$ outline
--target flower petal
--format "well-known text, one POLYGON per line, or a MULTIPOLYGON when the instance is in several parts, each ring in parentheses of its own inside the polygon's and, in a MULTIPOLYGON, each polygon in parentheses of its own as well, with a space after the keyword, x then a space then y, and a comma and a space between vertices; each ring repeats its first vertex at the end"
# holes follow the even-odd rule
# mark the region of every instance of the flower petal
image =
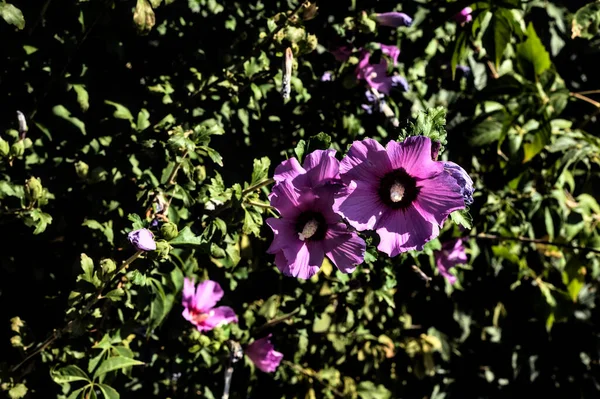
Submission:
POLYGON ((182 295, 182 303, 184 307, 191 307, 194 301, 195 291, 195 287, 194 283, 192 279, 186 277, 185 279, 184 277, 184 285, 182 295))
POLYGON ((311 187, 315 188, 327 183, 331 180, 339 178, 339 161, 335 158, 336 150, 315 150, 306 156, 303 165, 307 172, 308 181, 311 187))
POLYGON ((340 172, 343 180, 347 183, 351 180, 359 180, 370 183, 374 185, 378 183, 378 179, 393 169, 387 153, 381 144, 373 139, 368 138, 361 141, 354 141, 350 149, 347 154, 340 163, 340 172))
POLYGON ((306 172, 299 163, 297 159, 294 157, 281 162, 282 163, 275 168, 273 179, 277 182, 280 182, 286 180, 292 180, 298 176, 306 173, 306 172))
POLYGON ((377 248, 391 257, 410 250, 422 250, 424 244, 436 237, 439 233, 439 227, 425 220, 417 210, 412 205, 404 210, 391 210, 378 222, 376 230, 380 238, 380 243, 377 248))
POLYGON ((300 242, 298 234, 295 227, 295 221, 283 218, 275 219, 277 218, 267 218, 266 223, 272 228, 274 235, 274 239, 267 251, 270 254, 275 254, 281 251, 287 246, 294 245, 298 242, 300 242))
POLYGON ((285 275, 295 277, 302 279, 308 279, 317 273, 321 266, 324 258, 324 251, 320 243, 308 242, 299 241, 293 245, 286 247, 283 251, 287 263, 286 267, 279 270, 285 275))
POLYGON ((355 233, 348 230, 346 225, 341 223, 334 225, 330 225, 327 232, 324 243, 324 248, 326 255, 337 267, 342 273, 352 273, 356 268, 356 266, 364 261, 364 255, 366 248, 365 241, 355 233))
POLYGON ((233 322, 237 323, 238 319, 233 309, 229 307, 225 306, 221 306, 213 309, 208 313, 208 318, 198 325, 198 329, 202 331, 212 330, 214 328, 224 324, 228 324, 233 322))
POLYGON ((382 52, 382 53, 387 55, 392 59, 394 67, 395 66, 396 66, 398 62, 398 58, 400 54, 400 50, 397 46, 393 45, 390 45, 380 44, 380 48, 382 52))
POLYGON ((446 173, 442 173, 430 179, 419 181, 417 185, 419 192, 416 199, 413 203, 413 205, 425 219, 432 223, 436 223, 441 226, 451 212, 465 208, 464 200, 459 185, 453 177, 446 173))
POLYGON ((274 350, 274 347, 270 341, 271 333, 268 336, 254 341, 246 348, 245 353, 258 368, 264 372, 274 372, 279 365, 283 357, 283 354, 274 350))
POLYGON ((376 187, 369 182, 363 181, 352 181, 349 185, 338 193, 333 205, 333 210, 348 220, 349 224, 360 231, 373 229, 377 221, 385 212, 387 208, 380 200, 376 187))
POLYGON ((426 179, 436 175, 443 171, 443 165, 439 162, 433 161, 431 157, 431 142, 430 138, 423 136, 412 136, 407 138, 401 143, 392 140, 388 144, 386 149, 394 169, 403 168, 410 176, 420 179, 426 179))
POLYGON ((192 307, 196 310, 200 312, 207 312, 213 308, 216 304, 223 296, 223 290, 217 282, 210 280, 206 280, 200 283, 199 283, 197 287, 193 305, 192 307))
POLYGON ((301 212, 301 193, 290 181, 284 180, 275 185, 270 196, 270 204, 280 213, 282 217, 293 219, 301 212))
POLYGON ((153 234, 147 229, 144 228, 132 231, 128 234, 128 239, 133 246, 139 251, 152 251, 156 250, 156 245, 153 234))
POLYGON ((466 171, 462 167, 457 164, 453 162, 442 162, 444 166, 445 171, 451 175, 456 181, 460 187, 465 202, 468 206, 473 203, 473 194, 474 192, 473 181, 466 171))

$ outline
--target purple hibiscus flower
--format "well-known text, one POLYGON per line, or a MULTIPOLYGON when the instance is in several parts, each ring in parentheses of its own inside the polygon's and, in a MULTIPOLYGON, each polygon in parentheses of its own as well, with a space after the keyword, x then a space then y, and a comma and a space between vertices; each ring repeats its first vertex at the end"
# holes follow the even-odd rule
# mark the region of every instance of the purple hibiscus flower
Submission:
POLYGON ((456 281, 456 276, 449 273, 449 270, 459 264, 463 264, 467 262, 467 255, 463 244, 464 238, 458 238, 458 239, 445 242, 440 251, 436 251, 435 255, 436 265, 440 273, 453 285, 456 281))
POLYGON ((398 62, 398 58, 400 54, 400 50, 397 46, 393 45, 391 45, 379 44, 382 53, 388 56, 392 59, 394 67, 395 66, 396 66, 398 62))
POLYGON ((383 57, 378 64, 370 64, 370 53, 366 51, 363 51, 361 58, 355 72, 358 80, 365 80, 369 86, 384 94, 389 95, 390 92, 394 84, 393 78, 387 75, 387 62, 383 57))
POLYGON ((440 227, 451 212, 465 208, 465 203, 461 189, 456 179, 444 169, 444 163, 432 160, 431 139, 423 136, 409 137, 403 142, 390 141, 385 149, 377 141, 370 139, 354 142, 347 155, 340 164, 340 176, 347 186, 336 195, 334 210, 347 219, 350 224, 358 230, 375 229, 380 238, 379 250, 391 256, 410 250, 421 250, 424 244, 438 235, 440 227))
POLYGON ((392 27, 396 28, 402 26, 411 26, 413 21, 411 17, 404 13, 398 12, 388 12, 384 13, 379 13, 374 15, 373 19, 381 25, 386 26, 392 27))
POLYGON ((256 366, 261 370, 268 373, 274 372, 279 365, 283 357, 283 354, 274 350, 274 347, 270 341, 272 334, 270 334, 263 338, 256 340, 246 348, 245 353, 256 366))
POLYGON ((383 112, 382 108, 385 103, 384 99, 385 95, 377 92, 373 93, 370 89, 365 92, 365 96, 368 102, 367 104, 361 104, 361 108, 363 108, 368 114, 372 114, 375 106, 379 112, 383 112))
POLYGON ((223 290, 217 282, 210 280, 206 280, 198 284, 196 289, 191 279, 185 278, 184 282, 183 297, 182 302, 184 309, 182 314, 184 318, 196 326, 199 331, 208 331, 214 329, 215 327, 233 322, 239 322, 234 310, 229 307, 225 306, 214 307, 223 296, 223 290))
POLYGON ((147 229, 137 229, 139 230, 131 231, 128 235, 128 239, 133 246, 139 251, 152 251, 156 250, 156 245, 153 234, 147 229))
POLYGON ((472 14, 471 16, 472 11, 473 11, 471 7, 466 7, 454 16, 454 20, 460 24, 464 24, 472 21, 472 14))
POLYGON ((341 217, 332 210, 335 193, 341 188, 339 177, 339 162, 335 157, 335 150, 317 150, 307 156, 302 168, 295 158, 285 161, 276 168, 274 178, 277 183, 273 188, 270 198, 271 205, 280 213, 281 218, 270 218, 265 221, 274 232, 274 239, 267 252, 275 255, 275 263, 280 271, 286 275, 307 279, 316 274, 326 256, 344 273, 351 273, 363 260, 365 249, 365 243, 356 233, 349 231, 346 225, 341 222, 341 217))

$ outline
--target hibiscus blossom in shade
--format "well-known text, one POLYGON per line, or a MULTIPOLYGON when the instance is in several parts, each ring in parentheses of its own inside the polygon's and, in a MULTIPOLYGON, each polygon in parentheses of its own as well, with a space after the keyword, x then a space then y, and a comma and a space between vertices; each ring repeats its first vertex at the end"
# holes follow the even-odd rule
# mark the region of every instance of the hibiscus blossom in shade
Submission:
POLYGON ((471 7, 466 7, 454 16, 455 21, 462 25, 463 24, 467 23, 472 21, 472 14, 471 16, 472 11, 473 11, 471 7))
POLYGON ((335 157, 335 150, 317 150, 307 156, 302 168, 295 158, 285 161, 276 168, 274 178, 277 183, 273 188, 270 198, 271 205, 280 213, 281 218, 270 218, 265 221, 274 232, 274 239, 267 252, 275 255, 275 263, 280 271, 286 275, 306 279, 317 273, 326 255, 343 273, 351 273, 363 260, 365 249, 365 242, 354 232, 349 231, 346 225, 341 222, 341 217, 332 210, 334 195, 341 187, 338 177, 339 169, 339 162, 335 157))
POLYGON ((225 306, 214 307, 223 296, 223 291, 217 282, 210 280, 206 280, 200 283, 195 287, 191 279, 185 278, 184 283, 182 304, 184 305, 183 317, 196 326, 199 331, 208 331, 214 329, 215 327, 233 322, 239 322, 234 310, 229 307, 225 306))
POLYGON ((378 249, 392 257, 409 250, 421 250, 424 244, 439 235, 439 228, 451 212, 465 208, 465 203, 460 185, 453 176, 445 171, 444 163, 432 160, 432 142, 427 136, 409 137, 403 142, 390 141, 385 149, 373 138, 354 142, 340 165, 340 176, 347 186, 336 195, 334 210, 347 219, 350 224, 358 230, 376 230, 380 238, 378 249))
POLYGON ((396 66, 398 62, 398 58, 400 54, 400 50, 397 46, 391 45, 380 44, 380 48, 383 54, 387 55, 388 56, 392 59, 394 67, 395 66, 396 66))
POLYGON ((152 251, 156 250, 156 245, 153 234, 147 229, 137 229, 139 230, 131 231, 128 235, 128 239, 133 246, 139 251, 152 251))
POLYGON ((263 338, 256 340, 246 348, 245 353, 256 366, 261 370, 268 373, 274 372, 279 365, 283 357, 283 354, 274 350, 274 347, 270 341, 272 334, 270 334, 263 338))
POLYGON ((411 26, 413 21, 411 17, 404 13, 398 12, 389 12, 385 13, 381 13, 373 15, 373 19, 381 25, 385 26, 394 27, 394 28, 404 26, 411 26))
POLYGON ((463 264, 467 262, 467 255, 463 244, 464 238, 459 238, 459 239, 448 241, 443 244, 441 251, 436 251, 435 255, 436 265, 440 273, 453 285, 456 281, 456 276, 449 273, 449 270, 459 264, 463 264))
POLYGON ((387 75, 387 61, 383 58, 380 59, 379 63, 375 64, 370 64, 370 53, 366 51, 363 51, 358 65, 355 72, 356 74, 357 80, 365 80, 370 87, 388 96, 394 84, 393 77, 387 75))

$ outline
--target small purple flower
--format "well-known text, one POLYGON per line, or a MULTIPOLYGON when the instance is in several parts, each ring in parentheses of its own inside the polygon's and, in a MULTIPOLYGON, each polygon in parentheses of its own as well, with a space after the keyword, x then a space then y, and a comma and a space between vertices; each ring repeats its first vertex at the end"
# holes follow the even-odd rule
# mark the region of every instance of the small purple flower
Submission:
POLYGON ((324 72, 320 79, 322 82, 331 81, 332 79, 332 73, 331 71, 328 71, 324 72))
POLYGON ((256 340, 246 348, 245 353, 256 366, 261 370, 268 373, 274 372, 279 365, 283 357, 283 354, 274 350, 274 347, 270 341, 272 334, 270 334, 263 338, 256 340))
POLYGON ((473 183, 472 179, 464 169, 455 163, 451 162, 443 162, 444 167, 445 171, 449 173, 456 181, 459 185, 461 190, 461 194, 464 198, 465 204, 470 205, 474 202, 473 197, 474 190, 473 183))
POLYGON ((393 45, 390 45, 380 44, 380 48, 383 54, 384 54, 388 56, 392 59, 394 67, 395 66, 396 66, 398 62, 398 58, 400 54, 400 50, 397 46, 393 45))
POLYGON ((156 244, 154 240, 153 235, 148 229, 143 229, 134 230, 128 234, 128 239, 133 246, 139 251, 152 251, 156 250, 156 244))
POLYGON ((442 245, 442 249, 435 252, 436 265, 440 273, 453 285, 456 281, 456 276, 449 273, 449 270, 459 264, 463 264, 467 262, 467 255, 463 244, 464 238, 458 238, 458 239, 446 242, 442 245))
POLYGON ((373 107, 376 106, 379 112, 382 112, 382 108, 385 103, 384 99, 385 95, 377 92, 377 96, 370 90, 365 91, 365 96, 370 104, 361 104, 361 108, 362 108, 369 114, 373 114, 373 107))
POLYGON ((461 72, 465 77, 470 75, 471 71, 471 69, 469 66, 461 65, 457 65, 456 68, 456 70, 461 72))
POLYGON ((466 7, 454 16, 455 21, 461 25, 472 21, 472 14, 471 16, 472 11, 471 7, 466 7))
POLYGON ((339 176, 339 162, 335 157, 335 150, 316 150, 307 156, 302 168, 295 158, 289 159, 276 168, 274 178, 277 183, 273 188, 270 198, 271 205, 280 213, 281 218, 270 218, 265 221, 274 232, 274 239, 267 252, 275 255, 275 264, 284 275, 307 279, 317 273, 326 255, 343 273, 351 273, 364 259, 365 243, 356 233, 349 231, 346 225, 341 222, 341 217, 332 211, 334 195, 341 187, 339 176))
POLYGON ((234 311, 229 307, 225 306, 215 307, 216 303, 223 297, 223 291, 217 282, 210 280, 206 280, 198 284, 196 289, 191 279, 185 278, 184 283, 182 304, 184 305, 183 317, 197 327, 198 331, 209 331, 221 325, 239 321, 234 311))
POLYGON ((380 238, 378 249, 392 257, 409 250, 421 250, 424 244, 439 235, 439 228, 451 212, 465 208, 465 202, 459 185, 454 177, 445 172, 443 163, 432 160, 431 141, 428 137, 416 136, 406 138, 403 142, 390 141, 385 149, 373 138, 354 142, 345 158, 340 162, 340 176, 347 186, 336 195, 334 210, 347 219, 351 226, 360 231, 375 229, 380 238))
POLYGON ((409 85, 406 79, 405 78, 398 75, 393 75, 391 78, 391 83, 392 87, 401 87, 403 91, 407 92, 408 90, 409 92, 409 85))
POLYGON ((402 26, 411 26, 413 21, 411 17, 404 13, 398 12, 389 12, 383 13, 375 14, 374 18, 380 25, 392 27, 396 28, 402 26))

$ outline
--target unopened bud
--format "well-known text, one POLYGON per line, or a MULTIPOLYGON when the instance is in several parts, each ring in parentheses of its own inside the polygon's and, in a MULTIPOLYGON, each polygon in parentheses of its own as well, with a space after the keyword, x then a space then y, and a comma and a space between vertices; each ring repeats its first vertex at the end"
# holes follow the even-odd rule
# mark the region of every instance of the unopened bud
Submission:
POLYGON ((10 154, 14 157, 18 158, 24 155, 24 145, 23 141, 17 141, 11 145, 10 152, 10 154))
POLYGON ((28 130, 28 128, 25 116, 21 111, 17 111, 17 115, 19 128, 18 128, 20 140, 23 140, 28 130))
POLYGON ((26 193, 27 197, 30 201, 34 201, 38 200, 42 198, 43 192, 43 188, 40 180, 34 177, 27 180, 25 188, 26 188, 26 193))
POLYGON ((169 243, 164 240, 160 240, 156 241, 156 251, 159 257, 164 258, 162 259, 168 258, 170 251, 172 247, 169 244, 169 243))
POLYGON ((166 240, 169 241, 177 237, 178 235, 178 230, 177 225, 171 222, 167 222, 162 225, 160 229, 162 237, 166 240))

